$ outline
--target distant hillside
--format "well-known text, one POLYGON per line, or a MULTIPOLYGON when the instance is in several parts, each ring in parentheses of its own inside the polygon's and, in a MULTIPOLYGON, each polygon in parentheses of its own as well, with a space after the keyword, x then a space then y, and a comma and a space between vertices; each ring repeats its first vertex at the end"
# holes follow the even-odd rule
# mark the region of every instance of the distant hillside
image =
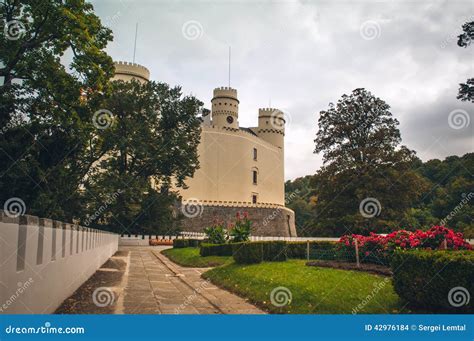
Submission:
MULTIPOLYGON (((461 157, 455 156, 450 156, 443 160, 434 159, 423 163, 419 158, 413 165, 413 169, 422 176, 428 183, 427 190, 417 204, 406 212, 400 212, 400 220, 392 223, 397 224, 401 228, 412 230, 438 224, 443 224, 460 232, 469 238, 474 238, 474 223, 472 218, 474 214, 474 153, 468 153, 461 157)), ((285 189, 287 201, 287 206, 295 211, 297 229, 299 236, 340 236, 341 227, 327 224, 318 219, 318 195, 314 187, 314 175, 308 175, 285 183, 285 189)))

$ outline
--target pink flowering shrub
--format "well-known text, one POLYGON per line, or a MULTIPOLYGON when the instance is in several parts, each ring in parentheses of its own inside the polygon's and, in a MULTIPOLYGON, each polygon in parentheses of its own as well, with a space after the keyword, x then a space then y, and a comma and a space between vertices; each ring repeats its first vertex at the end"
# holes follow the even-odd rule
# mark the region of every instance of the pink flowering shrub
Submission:
POLYGON ((384 236, 378 234, 372 233, 368 236, 357 235, 355 234, 342 236, 339 241, 338 248, 340 251, 348 253, 355 251, 355 239, 358 242, 359 254, 362 260, 379 263, 386 263, 389 256, 397 249, 429 249, 433 250, 438 249, 461 250, 472 250, 472 246, 463 239, 463 235, 443 226, 434 226, 426 231, 418 230, 414 232, 403 230, 398 230, 384 236), (447 245, 443 245, 445 240, 447 245))

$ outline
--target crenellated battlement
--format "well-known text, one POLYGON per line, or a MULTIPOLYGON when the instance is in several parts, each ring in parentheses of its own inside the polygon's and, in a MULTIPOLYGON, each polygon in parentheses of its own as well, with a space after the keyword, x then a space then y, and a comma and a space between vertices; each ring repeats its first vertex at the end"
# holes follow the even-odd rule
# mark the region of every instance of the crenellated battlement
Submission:
POLYGON ((115 71, 115 79, 129 81, 135 78, 141 81, 148 81, 150 77, 150 71, 145 67, 139 64, 130 62, 122 61, 114 61, 115 71))
POLYGON ((122 61, 115 61, 114 64, 119 65, 124 65, 136 67, 141 68, 149 72, 149 70, 144 66, 137 63, 122 61))

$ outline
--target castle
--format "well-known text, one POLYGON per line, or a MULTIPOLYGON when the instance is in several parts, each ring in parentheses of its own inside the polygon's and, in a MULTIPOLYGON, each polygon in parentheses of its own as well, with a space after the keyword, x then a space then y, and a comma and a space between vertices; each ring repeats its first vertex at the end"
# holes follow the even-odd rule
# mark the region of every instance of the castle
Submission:
MULTIPOLYGON (((212 225, 216 218, 229 222, 233 221, 237 212, 247 211, 253 223, 254 229, 253 234, 261 236, 296 236, 294 212, 285 207, 284 174, 284 150, 285 116, 282 111, 270 108, 258 109, 258 127, 243 128, 239 126, 239 101, 236 90, 227 86, 214 89, 211 104, 211 112, 203 115, 201 139, 198 151, 200 167, 191 178, 186 181, 187 189, 177 189, 182 197, 182 210, 184 214, 183 230, 187 231, 202 232, 204 227, 212 225)), ((135 63, 115 62, 115 79, 127 81, 135 79, 141 82, 149 81, 150 74, 147 68, 135 63)))

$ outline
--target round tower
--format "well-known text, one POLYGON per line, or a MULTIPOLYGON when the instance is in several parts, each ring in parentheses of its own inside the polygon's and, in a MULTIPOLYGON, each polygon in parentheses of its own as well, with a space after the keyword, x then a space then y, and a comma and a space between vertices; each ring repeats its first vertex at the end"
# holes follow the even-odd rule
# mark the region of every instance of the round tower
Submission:
POLYGON ((212 105, 212 124, 219 127, 222 127, 238 129, 239 128, 238 119, 238 109, 239 101, 237 97, 237 90, 229 87, 222 87, 214 89, 213 96, 211 101, 212 105))
POLYGON ((281 110, 273 108, 263 108, 259 109, 258 128, 257 133, 260 138, 282 149, 283 151, 284 147, 285 119, 285 114, 281 110))
POLYGON ((115 74, 113 78, 115 80, 132 81, 130 80, 135 79, 141 83, 148 82, 150 77, 150 73, 148 69, 141 65, 135 63, 119 61, 114 62, 115 70, 115 74))

